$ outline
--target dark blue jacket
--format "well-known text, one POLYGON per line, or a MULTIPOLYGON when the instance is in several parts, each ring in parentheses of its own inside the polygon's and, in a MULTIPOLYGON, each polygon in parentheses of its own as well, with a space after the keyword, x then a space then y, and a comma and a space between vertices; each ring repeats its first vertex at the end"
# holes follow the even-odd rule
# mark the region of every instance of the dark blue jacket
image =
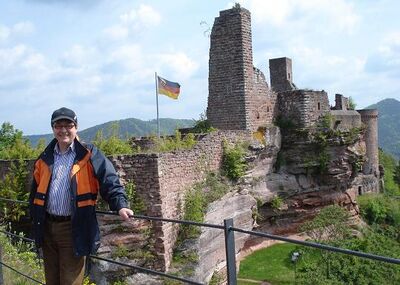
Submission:
MULTIPOLYGON (((95 253, 99 247, 100 241, 100 234, 95 211, 95 207, 98 193, 100 192, 101 197, 109 204, 110 210, 115 211, 128 207, 127 199, 123 188, 112 164, 96 147, 90 144, 81 144, 76 138, 74 143, 76 155, 74 163, 71 172, 71 185, 70 190, 72 194, 71 203, 72 214, 71 218, 72 226, 72 233, 74 248, 74 254, 78 256, 83 256, 95 253)), ((46 206, 54 161, 54 148, 57 141, 55 138, 46 148, 35 163, 33 177, 31 192, 29 200, 30 204, 30 212, 33 223, 33 230, 37 247, 41 247, 43 240, 44 228, 46 216, 46 206)))

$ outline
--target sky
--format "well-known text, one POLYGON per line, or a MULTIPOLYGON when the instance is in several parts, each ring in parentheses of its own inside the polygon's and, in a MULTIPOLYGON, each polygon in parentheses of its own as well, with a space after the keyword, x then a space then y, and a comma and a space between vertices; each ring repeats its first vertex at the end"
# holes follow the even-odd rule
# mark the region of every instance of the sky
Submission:
MULTIPOLYGON (((155 72, 168 80, 180 83, 181 93, 178 101, 159 95, 159 108, 160 118, 197 119, 207 109, 209 36, 215 17, 219 16, 219 11, 231 8, 236 2, 219 0, 171 0, 167 1, 101 0, 0 0, 0 123, 9 122, 26 135, 50 133, 50 116, 54 110, 64 106, 73 109, 78 115, 79 128, 83 129, 113 120, 132 118, 147 120, 156 118, 155 72)), ((364 108, 386 98, 400 99, 400 1, 394 0, 245 0, 237 2, 252 13, 253 62, 266 76, 269 84, 268 59, 285 56, 292 59, 293 69, 293 81, 297 87, 327 91, 332 105, 336 92, 352 98, 359 108, 364 108)))

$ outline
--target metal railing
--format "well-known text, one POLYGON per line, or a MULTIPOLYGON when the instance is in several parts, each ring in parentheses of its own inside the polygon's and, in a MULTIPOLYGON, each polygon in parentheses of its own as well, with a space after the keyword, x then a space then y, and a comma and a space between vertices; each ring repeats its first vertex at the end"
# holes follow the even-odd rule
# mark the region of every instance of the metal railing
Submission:
MULTIPOLYGON (((227 281, 229 285, 237 285, 236 260, 235 238, 234 233, 237 232, 291 243, 320 249, 359 257, 394 264, 400 265, 400 259, 393 258, 372 254, 345 249, 317 243, 297 240, 281 236, 260 232, 246 230, 234 227, 233 218, 223 220, 224 224, 222 225, 202 223, 190 221, 147 216, 141 215, 134 215, 130 218, 174 223, 219 229, 224 231, 225 242, 226 264, 227 281)), ((108 259, 93 255, 91 255, 91 258, 101 260, 147 273, 156 275, 176 280, 190 284, 204 284, 195 281, 162 272, 157 271, 108 259)), ((96 213, 106 215, 113 215, 118 216, 117 213, 105 211, 96 211, 96 213)), ((21 203, 27 203, 24 201, 19 201, 8 199, 0 198, 0 200, 20 202, 21 203)), ((0 231, 9 235, 16 237, 18 237, 18 235, 3 231, 0 231)), ((24 238, 25 241, 30 242, 33 240, 24 238)))

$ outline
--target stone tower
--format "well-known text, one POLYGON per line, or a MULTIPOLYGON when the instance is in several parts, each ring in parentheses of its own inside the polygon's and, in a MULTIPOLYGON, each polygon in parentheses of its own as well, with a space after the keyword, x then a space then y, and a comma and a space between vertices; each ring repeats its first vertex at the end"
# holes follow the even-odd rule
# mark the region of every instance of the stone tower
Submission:
POLYGON ((366 128, 365 134, 366 152, 366 156, 367 160, 365 162, 363 166, 363 174, 373 174, 379 178, 379 168, 378 135, 378 111, 375 109, 366 109, 364 110, 357 110, 358 113, 360 113, 362 122, 366 128))
POLYGON ((271 94, 264 75, 261 71, 253 67, 251 23, 251 16, 249 11, 241 7, 237 4, 232 9, 221 11, 219 17, 215 18, 214 24, 211 33, 209 63, 209 91, 207 113, 207 117, 213 127, 224 130, 256 130, 258 126, 265 125, 268 121, 272 121, 276 97, 271 94))
POLYGON ((292 64, 292 59, 285 57, 281 57, 283 58, 278 58, 270 59, 269 62, 270 73, 271 87, 273 91, 278 92, 282 92, 297 89, 293 83, 292 64))

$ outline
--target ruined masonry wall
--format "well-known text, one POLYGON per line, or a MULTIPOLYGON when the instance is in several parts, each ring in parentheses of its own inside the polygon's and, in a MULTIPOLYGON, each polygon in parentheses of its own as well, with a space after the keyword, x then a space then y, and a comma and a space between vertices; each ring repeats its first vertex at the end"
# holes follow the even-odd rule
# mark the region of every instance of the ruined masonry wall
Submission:
MULTIPOLYGON (((222 148, 223 140, 230 142, 234 142, 247 140, 251 138, 251 132, 247 131, 231 131, 227 132, 215 132, 208 135, 198 142, 198 144, 191 150, 160 154, 159 162, 160 192, 162 203, 161 210, 164 218, 168 218, 177 219, 182 218, 182 212, 180 208, 184 203, 183 198, 185 193, 194 183, 202 180, 209 171, 214 171, 219 170, 222 162, 222 148)), ((178 232, 178 225, 171 223, 164 223, 162 230, 164 234, 163 242, 165 255, 165 266, 168 268, 172 259, 173 247, 177 238, 178 232)), ((214 221, 218 223, 222 221, 214 221)))
POLYGON ((274 116, 276 95, 270 91, 264 75, 261 71, 253 67, 251 20, 250 12, 245 9, 236 7, 228 10, 221 11, 219 16, 215 20, 212 30, 210 42, 209 73, 209 91, 207 113, 207 117, 213 127, 223 130, 250 130, 255 131, 259 127, 271 123, 274 116))
POLYGON ((210 38, 211 38, 209 63, 209 93, 207 113, 207 117, 213 126, 219 129, 246 129, 245 89, 250 87, 246 83, 252 70, 251 34, 250 23, 250 11, 238 8, 240 9, 232 9, 220 12, 220 16, 215 19, 210 38))
POLYGON ((275 117, 277 113, 276 102, 277 98, 277 94, 269 89, 268 85, 266 82, 265 75, 258 68, 253 68, 254 72, 252 85, 253 87, 252 91, 251 96, 248 97, 248 104, 245 106, 249 114, 248 129, 255 131, 258 127, 272 124, 275 117))
POLYGON ((317 123, 319 118, 329 112, 330 110, 329 102, 327 94, 325 91, 302 90, 292 90, 294 91, 289 91, 278 93, 278 104, 279 114, 286 118, 290 119, 300 127, 306 128, 307 127, 313 127, 317 123))

